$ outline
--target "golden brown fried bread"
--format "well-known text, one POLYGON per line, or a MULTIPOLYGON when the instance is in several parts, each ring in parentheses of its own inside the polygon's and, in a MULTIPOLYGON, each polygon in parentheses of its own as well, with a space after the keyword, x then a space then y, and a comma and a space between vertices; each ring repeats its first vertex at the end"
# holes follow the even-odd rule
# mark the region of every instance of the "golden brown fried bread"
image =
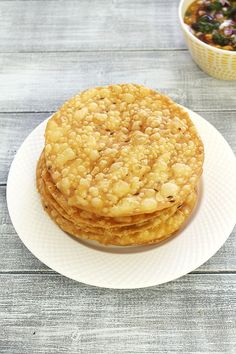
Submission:
POLYGON ((58 226, 64 231, 77 238, 82 239, 86 239, 95 240, 102 244, 109 245, 123 246, 156 244, 165 240, 171 236, 182 227, 186 220, 187 220, 193 209, 197 199, 197 194, 193 192, 189 196, 184 204, 168 219, 164 222, 155 227, 146 230, 142 230, 134 233, 128 233, 124 235, 111 233, 97 234, 99 233, 92 233, 88 230, 84 229, 81 227, 75 225, 70 221, 65 218, 59 214, 57 210, 52 208, 50 204, 42 198, 42 202, 46 211, 58 226))
POLYGON ((168 238, 181 228, 189 217, 197 200, 197 184, 202 172, 204 150, 202 142, 187 112, 166 96, 140 85, 130 84, 122 84, 95 88, 87 90, 69 100, 49 119, 45 132, 45 145, 38 162, 36 174, 37 187, 46 211, 62 230, 78 238, 94 240, 106 245, 128 246, 158 243, 168 238))
POLYGON ((203 144, 187 112, 167 97, 140 85, 127 84, 99 87, 85 91, 65 103, 57 113, 48 121, 45 133, 45 155, 47 168, 55 185, 66 198, 69 206, 73 206, 100 215, 112 217, 122 217, 150 213, 169 207, 174 203, 180 202, 186 198, 194 188, 202 171, 203 155, 203 144))
MULTIPOLYGON (((48 199, 53 207, 55 209, 63 216, 77 225, 83 224, 85 228, 92 227, 101 228, 103 234, 104 229, 110 229, 110 232, 119 230, 125 230, 125 227, 132 225, 134 230, 137 226, 142 227, 148 227, 152 221, 153 222, 157 223, 157 217, 161 216, 162 220, 166 219, 172 215, 176 210, 180 204, 175 203, 172 207, 164 209, 163 210, 148 214, 136 215, 128 217, 120 218, 117 222, 116 218, 97 216, 96 214, 88 212, 78 208, 68 206, 66 199, 56 187, 51 180, 50 175, 47 171, 45 166, 44 157, 42 152, 38 165, 38 173, 37 171, 38 178, 42 178, 42 182, 40 188, 40 193, 44 195, 44 199, 48 199)), ((129 227, 129 231, 131 228, 129 227)))

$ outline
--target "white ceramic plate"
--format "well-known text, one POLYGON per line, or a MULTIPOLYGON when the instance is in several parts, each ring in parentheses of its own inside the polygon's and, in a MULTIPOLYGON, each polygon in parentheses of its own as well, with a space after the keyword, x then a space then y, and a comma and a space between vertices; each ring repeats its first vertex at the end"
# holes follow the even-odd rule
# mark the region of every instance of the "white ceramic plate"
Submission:
POLYGON ((91 285, 110 288, 138 288, 152 286, 167 282, 180 277, 194 270, 205 262, 216 253, 226 240, 232 231, 236 220, 236 159, 229 145, 218 131, 210 124, 196 113, 189 111, 192 119, 197 127, 205 145, 205 156, 204 171, 201 182, 199 202, 191 218, 183 230, 179 232, 177 236, 158 246, 134 247, 123 248, 117 247, 104 247, 95 242, 79 241, 69 236, 58 228, 43 209, 35 186, 35 175, 36 163, 44 144, 44 132, 46 121, 39 125, 26 139, 18 151, 13 162, 9 173, 7 189, 7 199, 10 216, 16 231, 27 248, 41 261, 54 270, 72 279, 91 285))

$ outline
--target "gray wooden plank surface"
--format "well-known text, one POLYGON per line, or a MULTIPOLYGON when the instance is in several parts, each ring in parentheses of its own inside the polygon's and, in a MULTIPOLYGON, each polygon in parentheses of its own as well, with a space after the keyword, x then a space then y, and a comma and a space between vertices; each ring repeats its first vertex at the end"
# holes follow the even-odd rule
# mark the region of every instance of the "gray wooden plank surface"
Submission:
POLYGON ((0 51, 10 52, 29 51, 69 51, 92 50, 123 50, 172 48, 185 48, 184 42, 178 22, 177 9, 179 0, 128 0, 93 0, 35 1, 32 6, 32 1, 2 1, 0 3, 0 21, 1 25, 0 38, 0 51))
MULTIPOLYGON (((11 222, 8 212, 6 200, 6 190, 5 186, 0 186, 0 272, 23 272, 28 271, 32 272, 43 271, 50 271, 49 268, 42 263, 34 256, 31 253, 24 245, 16 233, 14 228, 11 222)), ((1 318, 0 321, 1 324, 1 318)))
POLYGON ((0 54, 0 112, 45 111, 54 110, 67 99, 82 89, 98 85, 126 82, 133 82, 147 85, 168 94, 179 103, 183 104, 192 109, 197 110, 236 110, 236 86, 234 81, 228 82, 213 79, 202 72, 192 61, 188 52, 171 52, 162 51, 158 52, 129 52, 53 53, 34 53, 0 54))
POLYGON ((104 354, 131 353, 220 353, 235 354, 236 346, 236 334, 235 330, 236 306, 236 274, 228 275, 191 275, 170 283, 150 288, 133 290, 111 290, 86 286, 57 275, 18 275, 0 275, 0 280, 5 286, 0 288, 0 316, 1 320, 0 335, 1 347, 0 352, 5 354, 76 353, 104 354))
POLYGON ((0 113, 0 184, 4 184, 7 182, 7 178, 10 165, 17 150, 21 144, 30 132, 45 119, 50 116, 51 113, 32 113, 10 114, 11 113, 3 114, 0 113))
POLYGON ((235 230, 222 248, 209 261, 194 272, 176 281, 147 289, 127 290, 111 290, 92 287, 66 279, 45 266, 28 251, 16 234, 8 214, 5 197, 7 173, 14 154, 28 133, 69 97, 84 88, 117 82, 135 82, 147 85, 168 94, 178 102, 196 111, 216 126, 236 153, 236 86, 234 82, 217 81, 204 74, 192 61, 186 47, 178 24, 177 13, 178 0, 11 0, 1 0, 0 5, 0 211, 0 354, 63 353, 109 354, 114 353, 236 353, 236 297, 236 253, 235 230))

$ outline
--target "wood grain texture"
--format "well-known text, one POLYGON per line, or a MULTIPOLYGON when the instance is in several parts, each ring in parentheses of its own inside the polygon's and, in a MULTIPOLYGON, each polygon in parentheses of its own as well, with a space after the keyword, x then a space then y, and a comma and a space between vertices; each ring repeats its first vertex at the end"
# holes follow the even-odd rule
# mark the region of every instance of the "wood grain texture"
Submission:
POLYGON ((0 114, 0 184, 5 184, 7 181, 8 172, 12 161, 18 149, 30 132, 45 119, 50 116, 50 113, 39 113, 7 114, 0 114))
MULTIPOLYGON (((28 251, 26 247, 25 247, 16 233, 10 219, 7 209, 5 194, 5 188, 3 185, 0 189, 0 273, 3 272, 53 272, 28 251)), ((203 272, 236 272, 236 243, 235 245, 236 227, 233 232, 223 247, 219 250, 215 256, 195 271, 200 273, 203 272)))
POLYGON ((1 352, 5 354, 60 353, 112 354, 123 353, 187 353, 235 353, 236 345, 236 334, 235 330, 236 306, 235 292, 236 288, 236 275, 207 275, 203 276, 194 274, 164 285, 144 289, 130 290, 111 290, 86 286, 56 275, 0 275, 0 281, 6 285, 0 288, 1 325, 0 330, 1 352))
MULTIPOLYGON (((24 245, 16 233, 14 228, 11 222, 8 212, 6 200, 6 188, 0 185, 0 272, 21 272, 28 271, 32 272, 43 271, 49 271, 48 267, 42 263, 34 256, 31 253, 24 245)), ((0 286, 1 288, 1 281, 0 286)), ((0 321, 1 324, 1 318, 0 321)), ((1 348, 0 351, 1 354, 1 348)))
POLYGON ((84 88, 118 82, 137 82, 160 90, 191 109, 198 111, 222 133, 236 153, 236 86, 234 82, 217 81, 204 74, 192 61, 186 49, 177 18, 177 7, 180 0, 78 0, 1 0, 0 5, 0 203, 0 354, 18 354, 81 353, 86 354, 151 353, 203 353, 234 354, 236 350, 236 297, 236 248, 235 239, 236 229, 218 253, 193 273, 173 282, 150 288, 133 290, 113 290, 91 287, 65 278, 46 267, 29 252, 16 234, 8 214, 5 196, 5 185, 10 164, 16 151, 30 131, 68 98, 84 88))
POLYGON ((235 82, 231 82, 216 80, 203 73, 192 61, 188 52, 162 52, 137 52, 63 53, 36 53, 0 54, 0 61, 0 74, 0 112, 45 111, 53 111, 67 99, 83 89, 94 86, 113 83, 132 82, 143 84, 168 94, 179 103, 193 110, 236 110, 236 87, 235 82))
POLYGON ((167 48, 186 48, 178 21, 177 8, 179 1, 175 0, 128 0, 94 0, 34 1, 32 6, 32 1, 2 1, 0 3, 0 21, 1 25, 0 38, 0 50, 5 52, 40 51, 54 51, 109 50, 145 50, 167 48))

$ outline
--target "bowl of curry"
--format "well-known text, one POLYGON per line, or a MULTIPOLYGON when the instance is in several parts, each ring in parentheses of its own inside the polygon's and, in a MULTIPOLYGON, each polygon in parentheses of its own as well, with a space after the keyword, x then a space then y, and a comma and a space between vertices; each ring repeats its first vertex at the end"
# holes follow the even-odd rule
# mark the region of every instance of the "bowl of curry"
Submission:
POLYGON ((181 0, 179 7, 179 19, 187 45, 194 60, 200 68, 208 74, 218 79, 227 80, 236 80, 236 0, 181 0))

